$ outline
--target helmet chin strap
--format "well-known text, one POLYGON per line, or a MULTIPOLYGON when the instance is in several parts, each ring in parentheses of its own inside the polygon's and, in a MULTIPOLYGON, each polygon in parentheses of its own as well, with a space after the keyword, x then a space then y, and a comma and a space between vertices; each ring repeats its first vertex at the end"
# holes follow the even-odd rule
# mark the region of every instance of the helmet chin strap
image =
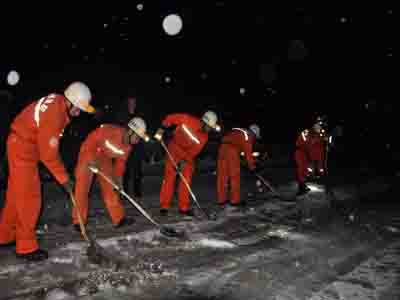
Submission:
POLYGON ((67 111, 68 115, 70 119, 74 117, 73 116, 71 113, 72 107, 73 109, 73 104, 68 100, 64 100, 66 101, 67 111))
POLYGON ((202 130, 206 132, 207 132, 211 130, 211 127, 209 125, 208 126, 206 122, 202 121, 203 125, 202 123, 202 130))
MULTIPOLYGON (((133 136, 137 135, 133 130, 129 129, 128 130, 124 136, 124 143, 129 144, 133 144, 131 143, 132 137, 133 136)), ((139 135, 138 138, 140 139, 139 135)))

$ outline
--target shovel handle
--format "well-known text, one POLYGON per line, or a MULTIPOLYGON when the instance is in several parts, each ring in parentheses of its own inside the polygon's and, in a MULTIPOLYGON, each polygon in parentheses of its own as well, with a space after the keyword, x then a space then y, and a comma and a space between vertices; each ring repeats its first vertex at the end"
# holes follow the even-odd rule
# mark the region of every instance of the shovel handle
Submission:
POLYGON ((90 243, 90 240, 87 234, 85 226, 82 219, 80 209, 77 203, 73 194, 74 193, 69 193, 69 194, 71 201, 77 212, 78 219, 81 231, 81 233, 83 237, 86 241, 90 243))
POLYGON ((160 142, 174 166, 183 183, 184 183, 190 194, 193 200, 197 206, 203 213, 208 219, 212 219, 211 218, 208 214, 200 205, 190 186, 185 177, 179 170, 176 162, 172 155, 169 151, 163 140, 161 138, 160 142))
POLYGON ((280 196, 280 194, 273 188, 271 184, 268 183, 262 176, 257 173, 255 173, 255 175, 265 186, 269 188, 271 192, 277 196, 280 196))
MULTIPOLYGON (((102 177, 105 180, 118 192, 123 196, 136 207, 140 213, 152 223, 158 227, 160 227, 160 224, 153 219, 139 204, 113 181, 113 179, 108 176, 100 170, 101 169, 95 168, 95 173, 102 177)), ((93 173, 93 169, 89 168, 93 173)))

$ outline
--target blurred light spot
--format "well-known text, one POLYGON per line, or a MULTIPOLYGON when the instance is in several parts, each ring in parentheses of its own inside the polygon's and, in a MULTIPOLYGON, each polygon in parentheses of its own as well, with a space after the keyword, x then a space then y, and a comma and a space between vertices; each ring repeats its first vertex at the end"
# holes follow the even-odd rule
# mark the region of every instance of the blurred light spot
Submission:
POLYGON ((143 11, 143 4, 137 4, 137 7, 136 5, 137 10, 141 11, 142 9, 143 11))
POLYGON ((182 20, 180 16, 176 14, 171 14, 167 16, 166 16, 163 21, 162 24, 164 31, 169 35, 175 35, 179 33, 181 31, 182 27, 182 20))
POLYGON ((241 95, 244 95, 246 93, 246 89, 244 88, 240 88, 240 90, 239 91, 241 95))
POLYGON ((311 191, 316 192, 321 192, 325 190, 323 188, 316 185, 309 183, 311 184, 306 185, 310 188, 311 191))
POLYGON ((12 86, 16 85, 19 81, 20 80, 20 76, 18 72, 14 70, 12 70, 8 73, 7 78, 7 83, 12 86))

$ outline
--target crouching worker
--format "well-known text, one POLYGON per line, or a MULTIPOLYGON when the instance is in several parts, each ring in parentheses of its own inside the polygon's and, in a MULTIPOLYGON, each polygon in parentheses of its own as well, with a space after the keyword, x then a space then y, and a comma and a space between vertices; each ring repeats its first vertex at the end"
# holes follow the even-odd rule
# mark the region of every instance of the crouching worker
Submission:
MULTIPOLYGON (((75 174, 76 179, 75 192, 75 199, 79 208, 83 223, 87 223, 88 215, 88 197, 94 174, 89 168, 90 165, 94 165, 100 169, 103 173, 111 178, 121 189, 123 186, 123 177, 125 170, 125 165, 133 146, 139 142, 141 138, 148 142, 149 138, 146 133, 146 123, 142 118, 134 117, 128 124, 128 128, 109 124, 104 124, 90 133, 83 143, 81 147, 75 174)), ((100 176, 98 178, 100 185, 103 200, 110 215, 112 222, 116 228, 126 225, 132 224, 134 220, 125 216, 124 208, 120 201, 120 197, 111 184, 100 176)), ((75 230, 80 232, 79 221, 76 208, 73 208, 72 221, 75 230)))

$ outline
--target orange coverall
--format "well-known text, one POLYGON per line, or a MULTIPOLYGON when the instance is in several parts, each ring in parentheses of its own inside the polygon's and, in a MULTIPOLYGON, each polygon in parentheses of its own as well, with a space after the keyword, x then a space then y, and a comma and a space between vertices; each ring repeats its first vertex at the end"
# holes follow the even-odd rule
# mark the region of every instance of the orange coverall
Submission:
MULTIPOLYGON (((168 115, 161 124, 165 127, 169 127, 173 125, 177 125, 172 138, 168 145, 168 149, 177 164, 182 161, 186 162, 182 171, 182 174, 190 185, 192 181, 192 177, 195 165, 194 160, 204 147, 208 140, 208 133, 202 130, 202 123, 199 118, 186 114, 177 113, 168 115)), ((176 171, 173 164, 168 156, 165 162, 165 170, 160 195, 160 205, 162 209, 167 209, 170 207, 174 191, 176 176, 176 171)), ((179 210, 183 212, 188 211, 190 206, 189 195, 189 191, 182 181, 181 181, 178 188, 179 200, 179 210)))
POLYGON ((67 99, 63 95, 51 94, 31 104, 18 114, 11 125, 10 133, 7 140, 7 152, 9 167, 9 174, 5 205, 0 216, 0 244, 16 241, 16 253, 23 254, 34 252, 39 248, 36 236, 35 229, 41 207, 41 189, 38 168, 39 161, 43 162, 48 169, 60 184, 66 183, 69 177, 59 155, 59 140, 64 129, 70 121, 66 104, 67 99))
POLYGON ((225 204, 227 200, 227 186, 230 182, 230 200, 232 204, 238 204, 240 201, 240 153, 243 152, 248 165, 251 170, 255 170, 255 161, 252 155, 253 146, 256 140, 253 134, 249 134, 246 129, 238 128, 234 128, 223 137, 222 143, 219 148, 217 166, 217 187, 218 203, 221 205, 225 204))
POLYGON ((295 159, 297 167, 297 180, 299 184, 303 184, 307 176, 309 167, 313 167, 311 163, 315 163, 319 173, 324 173, 324 161, 325 157, 324 152, 324 142, 323 137, 321 137, 319 133, 315 133, 311 129, 308 134, 304 134, 304 131, 299 135, 296 141, 295 159))
MULTIPOLYGON (((119 126, 108 124, 104 124, 99 127, 90 133, 86 139, 82 144, 79 155, 78 161, 75 172, 76 181, 75 190, 75 199, 78 204, 83 222, 87 224, 88 208, 88 197, 94 174, 88 167, 89 163, 96 162, 100 170, 106 175, 112 178, 123 176, 125 169, 126 161, 132 149, 132 145, 123 143, 123 139, 126 129, 119 126)), ((125 215, 124 208, 120 201, 119 195, 113 190, 113 186, 100 176, 98 178, 104 202, 114 224, 118 224, 125 215)), ((77 215, 77 211, 74 207, 72 216, 74 224, 79 224, 79 220, 77 215)))

